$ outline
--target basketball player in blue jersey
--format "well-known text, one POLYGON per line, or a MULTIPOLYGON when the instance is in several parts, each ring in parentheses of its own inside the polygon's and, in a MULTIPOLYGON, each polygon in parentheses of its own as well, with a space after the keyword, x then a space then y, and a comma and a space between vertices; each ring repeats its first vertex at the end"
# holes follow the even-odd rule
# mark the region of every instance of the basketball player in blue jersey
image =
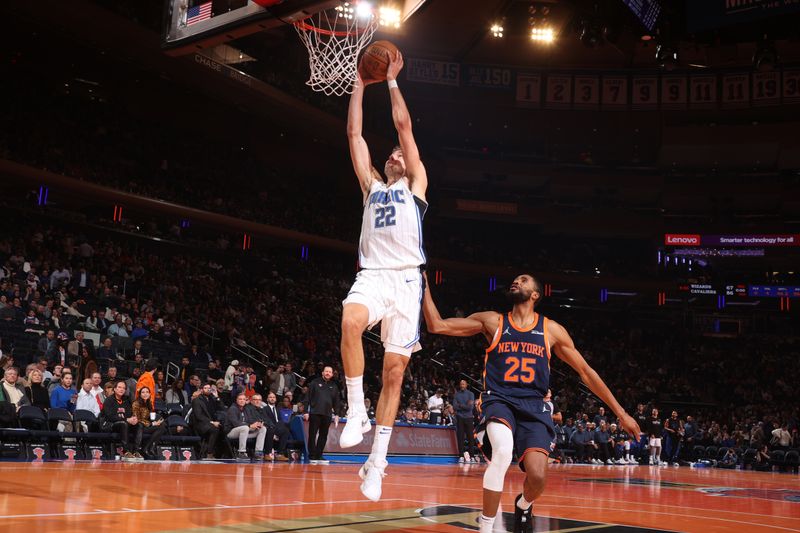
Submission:
POLYGON ((482 333, 490 344, 486 352, 483 393, 480 398, 481 426, 485 431, 490 447, 490 463, 484 475, 483 508, 480 518, 480 533, 492 531, 504 484, 504 478, 516 447, 520 467, 526 474, 522 492, 515 500, 515 531, 532 531, 532 504, 544 490, 548 457, 554 442, 554 430, 550 408, 544 400, 548 393, 551 353, 555 354, 575 370, 587 386, 618 416, 622 426, 632 435, 640 434, 639 426, 623 409, 599 376, 588 364, 576 348, 569 334, 561 325, 538 314, 534 309, 542 295, 541 285, 533 276, 524 274, 515 278, 507 294, 514 308, 506 316, 492 311, 475 313, 466 318, 441 318, 427 287, 424 291, 423 310, 428 330, 432 333, 454 336, 470 336, 482 333))
POLYGON ((426 198, 427 178, 412 131, 412 122, 396 80, 403 65, 403 57, 399 52, 390 58, 387 74, 393 121, 399 137, 399 145, 393 149, 384 165, 385 183, 372 164, 368 147, 362 135, 362 104, 365 82, 358 77, 350 100, 347 129, 352 162, 361 189, 364 209, 359 247, 359 270, 355 282, 343 303, 341 348, 348 395, 347 423, 340 436, 340 446, 345 449, 359 444, 371 427, 364 403, 363 383, 364 363, 362 335, 365 330, 381 321, 381 337, 385 350, 381 392, 376 411, 376 431, 370 456, 359 472, 362 493, 372 501, 380 500, 389 442, 399 404, 403 377, 411 354, 419 350, 419 330, 424 281, 420 270, 426 261, 422 239, 422 222, 427 206, 426 198))

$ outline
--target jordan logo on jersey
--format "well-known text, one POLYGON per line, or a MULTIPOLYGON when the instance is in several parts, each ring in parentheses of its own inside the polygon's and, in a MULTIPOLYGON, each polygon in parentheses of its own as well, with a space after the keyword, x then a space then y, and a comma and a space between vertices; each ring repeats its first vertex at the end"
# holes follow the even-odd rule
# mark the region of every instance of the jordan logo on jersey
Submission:
POLYGON ((510 335, 510 332, 508 326, 503 333, 503 335, 510 335))

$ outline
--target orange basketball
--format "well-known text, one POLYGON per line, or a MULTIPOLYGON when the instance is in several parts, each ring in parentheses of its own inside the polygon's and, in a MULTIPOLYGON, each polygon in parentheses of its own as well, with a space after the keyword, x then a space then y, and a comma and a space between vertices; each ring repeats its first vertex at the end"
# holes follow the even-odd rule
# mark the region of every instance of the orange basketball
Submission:
POLYGON ((391 56, 395 54, 398 50, 394 44, 385 40, 381 40, 371 44, 364 50, 359 63, 359 73, 362 79, 367 80, 371 80, 382 81, 386 80, 387 71, 391 56))

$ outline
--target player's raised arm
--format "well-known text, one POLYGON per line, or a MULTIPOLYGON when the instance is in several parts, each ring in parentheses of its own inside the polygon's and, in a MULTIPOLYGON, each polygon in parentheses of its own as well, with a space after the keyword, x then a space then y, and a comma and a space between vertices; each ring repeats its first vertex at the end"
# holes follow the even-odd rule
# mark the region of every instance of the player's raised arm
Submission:
POLYGON ((494 331, 499 323, 498 314, 493 312, 487 312, 475 313, 465 318, 442 318, 432 298, 429 286, 427 282, 423 300, 423 313, 429 333, 465 337, 483 333, 490 339, 494 335, 494 331))
POLYGON ((572 339, 564 327, 551 320, 549 324, 549 331, 552 341, 552 349, 557 356, 573 368, 578 374, 583 383, 607 405, 618 417, 623 428, 637 440, 641 432, 640 428, 633 418, 629 416, 617 401, 602 379, 597 373, 586 361, 576 348, 572 339))
POLYGON ((399 143, 403 152, 403 156, 412 193, 421 199, 426 200, 426 193, 428 182, 426 170, 421 161, 418 148, 413 135, 411 118, 407 107, 396 81, 398 75, 403 66, 403 56, 398 50, 395 54, 390 56, 390 61, 387 71, 387 79, 391 100, 393 121, 399 137, 399 143))
POLYGON ((354 84, 354 89, 350 99, 348 113, 347 132, 352 162, 365 201, 373 180, 375 179, 374 172, 367 144, 362 134, 363 114, 363 96, 366 83, 358 76, 354 84))

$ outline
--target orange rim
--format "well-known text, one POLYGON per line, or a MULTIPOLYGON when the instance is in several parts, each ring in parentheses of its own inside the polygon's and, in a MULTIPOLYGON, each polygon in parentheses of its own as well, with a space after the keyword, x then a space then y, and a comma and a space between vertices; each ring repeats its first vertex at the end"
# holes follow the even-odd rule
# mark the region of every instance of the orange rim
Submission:
POLYGON ((304 19, 293 23, 297 27, 306 31, 311 31, 325 35, 341 37, 346 37, 353 34, 360 34, 365 32, 369 29, 370 25, 368 25, 362 29, 351 31, 343 31, 326 29, 315 26, 306 22, 314 16, 312 14, 304 19))

